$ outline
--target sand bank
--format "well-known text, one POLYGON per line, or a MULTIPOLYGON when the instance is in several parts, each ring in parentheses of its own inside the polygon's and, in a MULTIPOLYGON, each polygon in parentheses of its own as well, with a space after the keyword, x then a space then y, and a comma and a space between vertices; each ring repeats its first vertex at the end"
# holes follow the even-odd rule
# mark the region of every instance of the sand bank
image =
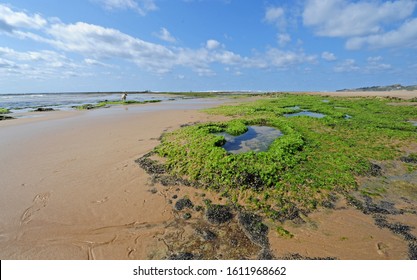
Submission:
MULTIPOLYGON (((48 112, 37 118, 26 118, 0 122, 0 174, 0 259, 161 259, 167 256, 167 240, 179 239, 186 244, 188 236, 192 236, 193 232, 184 235, 184 229, 172 227, 179 220, 170 201, 173 196, 201 197, 201 192, 189 187, 166 187, 150 181, 150 177, 133 161, 152 150, 158 144, 161 133, 174 130, 187 123, 222 120, 223 117, 207 115, 196 110, 201 107, 219 104, 226 101, 213 100, 201 102, 196 101, 186 104, 152 104, 79 112, 48 112)), ((325 257, 329 256, 344 259, 403 259, 407 257, 407 243, 387 230, 378 228, 373 221, 356 210, 343 208, 339 213, 320 212, 311 217, 313 222, 301 227, 294 225, 295 238, 288 240, 270 232, 271 249, 274 254, 296 253, 307 256, 325 257), (357 235, 358 230, 365 234, 357 235)), ((195 218, 187 222, 181 221, 181 227, 195 223, 195 218)), ((206 193, 205 197, 217 201, 215 194, 206 193)))

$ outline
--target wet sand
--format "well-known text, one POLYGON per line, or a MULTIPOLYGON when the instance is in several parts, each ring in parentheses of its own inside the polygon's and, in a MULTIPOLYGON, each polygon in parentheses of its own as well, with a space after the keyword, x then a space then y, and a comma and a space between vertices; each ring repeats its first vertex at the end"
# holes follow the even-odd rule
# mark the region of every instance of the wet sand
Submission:
MULTIPOLYGON (((184 235, 177 225, 184 228, 197 222, 198 215, 187 221, 178 222, 178 213, 173 210, 171 198, 175 195, 201 198, 202 191, 187 187, 167 187, 151 182, 150 176, 136 164, 135 160, 152 150, 158 144, 161 133, 177 129, 182 125, 199 121, 217 121, 225 118, 220 116, 210 116, 195 109, 219 104, 228 100, 212 101, 207 105, 203 105, 206 101, 180 105, 150 104, 126 107, 122 106, 83 112, 46 112, 35 118, 24 118, 0 122, 0 193, 0 259, 163 259, 168 251, 166 241, 178 238, 184 245, 193 235, 193 230, 184 235)), ((271 230, 270 234, 271 252, 278 257, 292 253, 310 257, 333 257, 341 259, 407 259, 407 242, 385 229, 378 228, 370 217, 351 207, 344 206, 338 210, 327 210, 312 214, 309 218, 311 222, 301 226, 288 224, 284 226, 296 236, 290 239, 280 237, 271 230)), ((216 194, 205 193, 206 197, 216 202, 216 194)))

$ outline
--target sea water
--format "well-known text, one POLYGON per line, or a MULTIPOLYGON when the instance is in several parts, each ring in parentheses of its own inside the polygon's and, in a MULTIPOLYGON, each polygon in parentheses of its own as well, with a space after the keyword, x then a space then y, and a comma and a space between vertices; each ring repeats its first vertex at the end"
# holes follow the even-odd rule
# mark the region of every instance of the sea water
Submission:
MULTIPOLYGON (((79 106, 85 104, 96 104, 102 101, 116 101, 121 100, 121 93, 38 93, 36 94, 0 94, 0 108, 5 108, 18 113, 31 111, 37 108, 43 108, 47 107, 56 110, 71 110, 73 106, 79 106)), ((174 98, 163 94, 141 93, 128 93, 127 100, 138 101, 142 101, 159 100, 164 101, 174 98)))

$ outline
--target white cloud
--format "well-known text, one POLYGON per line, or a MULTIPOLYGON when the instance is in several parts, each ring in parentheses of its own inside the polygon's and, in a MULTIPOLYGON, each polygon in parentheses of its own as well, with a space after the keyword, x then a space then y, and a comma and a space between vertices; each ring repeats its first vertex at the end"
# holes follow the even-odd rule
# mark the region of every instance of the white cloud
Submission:
POLYGON ((266 10, 264 20, 269 23, 271 24, 275 24, 276 26, 282 30, 284 30, 286 26, 285 12, 283 8, 279 7, 268 7, 266 10))
POLYGON ((325 51, 325 53, 324 51, 321 55, 322 59, 326 60, 327 61, 335 61, 337 59, 335 55, 333 53, 325 51))
POLYGON ((206 44, 206 48, 210 50, 216 49, 217 48, 221 45, 220 42, 216 41, 217 40, 209 39, 211 40, 207 40, 206 44))
POLYGON ((278 39, 278 45, 282 47, 283 47, 290 42, 291 42, 291 36, 288 34, 286 33, 282 33, 277 35, 278 39))
POLYGON ((359 49, 365 46, 372 48, 402 47, 417 47, 417 18, 407 21, 403 24, 397 29, 382 34, 378 34, 360 37, 354 37, 350 39, 346 43, 346 48, 353 50, 359 49))
POLYGON ((14 11, 5 5, 0 3, 0 32, 1 30, 12 33, 17 28, 35 29, 39 29, 45 26, 47 22, 43 17, 38 14, 33 15, 29 15, 23 12, 18 12, 14 11))
POLYGON ((111 10, 116 9, 130 9, 135 11, 142 15, 146 15, 148 12, 157 10, 158 8, 154 0, 96 0, 94 1, 98 2, 103 5, 104 8, 107 9, 111 10))
POLYGON ((413 0, 382 1, 368 1, 362 0, 358 1, 334 0, 307 0, 303 15, 303 21, 305 25, 313 28, 318 36, 341 37, 364 36, 383 32, 385 25, 397 22, 405 19, 412 15, 417 3, 413 0))
POLYGON ((359 71, 360 69, 359 65, 358 67, 355 60, 353 59, 347 59, 345 60, 334 67, 334 71, 337 72, 352 72, 359 71))
POLYGON ((368 57, 367 60, 368 63, 365 70, 368 72, 380 71, 385 70, 391 69, 393 67, 389 64, 383 63, 383 59, 381 56, 378 56, 374 57, 368 57))
POLYGON ((285 51, 278 49, 272 48, 267 51, 265 58, 266 59, 265 64, 273 67, 280 68, 287 68, 294 65, 298 64, 309 63, 315 63, 317 58, 313 55, 307 55, 302 52, 285 51))
POLYGON ((61 49, 67 51, 76 52, 90 58, 110 58, 117 57, 132 61, 142 67, 152 70, 164 71, 171 67, 176 58, 174 52, 164 46, 147 42, 123 33, 115 29, 106 28, 96 25, 80 22, 68 25, 62 24, 52 25, 47 31, 53 38, 52 44, 61 49))
MULTIPOLYGON (((274 68, 285 68, 298 64, 315 62, 316 57, 307 55, 300 51, 284 51, 272 48, 263 53, 248 57, 244 57, 226 48, 219 42, 213 39, 207 40, 203 46, 197 49, 181 48, 173 46, 169 47, 145 41, 115 29, 82 22, 67 24, 58 19, 48 22, 41 19, 38 23, 39 30, 35 33, 28 32, 23 29, 27 26, 22 23, 14 23, 13 35, 23 40, 32 40, 49 45, 61 51, 57 52, 48 50, 33 52, 18 52, 5 48, 0 49, 0 55, 3 67, 29 69, 34 73, 34 69, 45 69, 44 74, 56 75, 56 68, 62 67, 64 73, 80 73, 79 68, 90 66, 105 67, 112 66, 107 63, 123 60, 136 64, 140 69, 154 73, 161 74, 172 71, 176 67, 187 67, 199 75, 211 76, 216 74, 211 68, 213 64, 221 64, 225 66, 232 66, 236 68, 259 68, 263 69, 274 68), (67 58, 65 54, 77 54, 84 57, 80 60, 75 62, 67 58)), ((163 38, 172 40, 171 36, 166 28, 162 28, 160 34, 163 38)), ((289 35, 283 33, 280 39, 284 43, 290 40, 289 35)), ((38 17, 25 14, 22 18, 40 19, 38 17)))
POLYGON ((159 33, 154 34, 155 36, 164 41, 172 43, 175 43, 176 41, 175 37, 173 37, 167 29, 163 27, 163 28, 160 29, 159 33))
POLYGON ((54 77, 65 77, 69 75, 73 76, 74 74, 81 75, 82 73, 78 70, 82 68, 64 55, 50 50, 21 52, 8 48, 0 47, 0 70, 3 74, 24 76, 29 78, 40 79, 44 79, 54 77))

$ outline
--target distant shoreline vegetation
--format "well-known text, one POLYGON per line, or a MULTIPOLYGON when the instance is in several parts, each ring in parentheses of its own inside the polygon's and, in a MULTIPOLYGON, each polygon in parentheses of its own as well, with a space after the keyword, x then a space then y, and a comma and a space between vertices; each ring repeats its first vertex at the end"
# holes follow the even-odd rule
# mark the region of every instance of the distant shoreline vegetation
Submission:
POLYGON ((412 91, 417 90, 417 85, 404 86, 400 84, 393 84, 395 85, 381 86, 377 86, 365 87, 350 89, 345 89, 337 90, 337 92, 356 92, 363 91, 367 92, 378 91, 399 91, 397 90, 412 91))

